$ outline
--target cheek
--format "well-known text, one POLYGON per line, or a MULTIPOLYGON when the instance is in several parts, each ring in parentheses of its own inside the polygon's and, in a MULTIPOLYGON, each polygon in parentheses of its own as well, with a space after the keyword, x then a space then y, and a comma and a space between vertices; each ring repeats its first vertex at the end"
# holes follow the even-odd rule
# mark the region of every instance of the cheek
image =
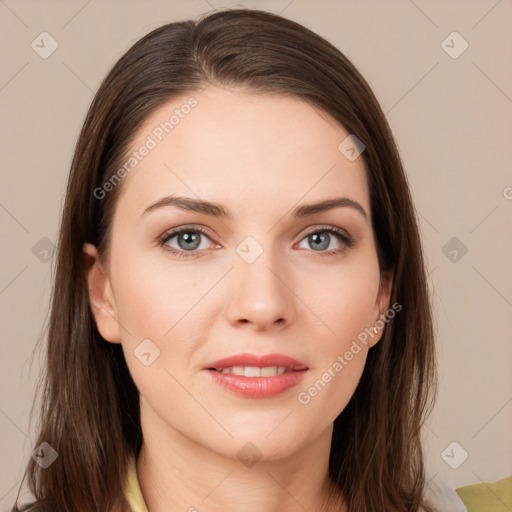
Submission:
POLYGON ((168 270, 144 261, 143 255, 119 259, 113 277, 116 295, 116 310, 119 322, 124 328, 122 332, 122 346, 126 362, 132 377, 143 399, 152 404, 152 408, 163 418, 177 416, 183 410, 190 406, 190 398, 178 382, 185 382, 187 364, 195 347, 192 323, 194 319, 194 310, 190 311, 200 291, 181 273, 176 272, 171 275, 168 270))
POLYGON ((321 330, 326 333, 320 338, 324 341, 323 353, 330 354, 345 349, 352 339, 369 327, 373 326, 378 317, 377 299, 379 286, 379 270, 377 260, 369 253, 366 257, 354 258, 323 274, 322 278, 316 281, 314 286, 304 284, 302 291, 305 301, 325 327, 321 330))
POLYGON ((173 405, 179 406, 182 395, 180 387, 171 375, 183 382, 188 376, 194 354, 200 346, 205 333, 210 332, 207 324, 209 317, 205 308, 209 302, 203 299, 206 291, 214 285, 217 274, 213 272, 204 282, 199 274, 190 269, 170 270, 170 264, 149 258, 142 252, 112 258, 112 276, 118 319, 122 329, 122 344, 126 361, 133 378, 142 394, 148 396, 156 396, 156 390, 160 389, 163 397, 173 389, 173 405), (143 364, 149 360, 153 361, 148 365, 143 364), (149 356, 142 357, 149 352, 149 356))
POLYGON ((194 275, 189 272, 170 272, 168 267, 163 267, 159 264, 154 264, 148 259, 144 260, 144 255, 127 258, 119 259, 116 268, 116 272, 113 276, 115 290, 116 309, 119 320, 134 337, 154 337, 156 341, 163 339, 180 321, 197 301, 202 290, 197 285, 194 275))
POLYGON ((374 333, 371 329, 378 317, 376 301, 379 283, 378 261, 369 254, 368 258, 361 257, 331 272, 322 279, 325 284, 314 293, 310 290, 305 301, 322 323, 316 331, 323 334, 315 336, 315 366, 311 368, 311 376, 300 389, 297 397, 299 403, 313 414, 323 414, 325 421, 333 421, 348 403, 356 388, 364 368, 368 351, 368 345, 374 333))

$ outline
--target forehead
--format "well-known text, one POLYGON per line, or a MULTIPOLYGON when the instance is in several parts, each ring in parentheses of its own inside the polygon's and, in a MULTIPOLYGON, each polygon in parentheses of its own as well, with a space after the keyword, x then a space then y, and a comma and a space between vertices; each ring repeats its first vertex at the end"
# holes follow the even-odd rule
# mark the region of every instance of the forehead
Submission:
POLYGON ((277 95, 265 95, 211 86, 202 91, 183 95, 161 106, 148 117, 137 132, 126 161, 135 150, 138 154, 133 166, 123 180, 121 198, 128 195, 132 205, 142 205, 166 193, 180 193, 231 204, 248 207, 262 198, 292 205, 302 199, 311 201, 344 195, 358 201, 369 211, 366 175, 363 158, 348 160, 338 147, 350 134, 331 116, 296 97, 277 95))

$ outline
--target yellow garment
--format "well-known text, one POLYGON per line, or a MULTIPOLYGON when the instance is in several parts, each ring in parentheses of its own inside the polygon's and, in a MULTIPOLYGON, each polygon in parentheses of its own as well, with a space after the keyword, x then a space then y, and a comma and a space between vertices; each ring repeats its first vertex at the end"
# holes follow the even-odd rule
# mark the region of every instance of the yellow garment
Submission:
POLYGON ((512 476, 511 476, 493 483, 483 483, 470 485, 459 488, 456 491, 466 506, 468 512, 510 512, 512 509, 512 476))
POLYGON ((132 458, 130 464, 127 477, 125 494, 129 504, 131 512, 149 512, 143 498, 142 493, 140 488, 136 471, 136 459, 132 458))

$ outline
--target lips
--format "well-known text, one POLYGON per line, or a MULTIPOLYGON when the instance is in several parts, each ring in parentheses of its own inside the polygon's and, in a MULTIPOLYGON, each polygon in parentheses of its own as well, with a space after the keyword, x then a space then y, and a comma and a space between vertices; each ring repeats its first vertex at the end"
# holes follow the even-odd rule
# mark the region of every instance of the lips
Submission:
POLYGON ((216 370, 221 370, 225 368, 240 367, 257 367, 261 368, 270 367, 284 367, 290 371, 308 370, 308 366, 301 362, 288 356, 277 354, 271 354, 259 356, 251 354, 239 354, 216 361, 213 362, 205 366, 205 369, 216 370))
POLYGON ((293 358, 278 354, 271 354, 260 356, 249 354, 239 354, 210 363, 203 368, 211 377, 214 382, 234 393, 245 397, 256 398, 267 398, 275 396, 299 384, 308 369, 307 365, 293 358))

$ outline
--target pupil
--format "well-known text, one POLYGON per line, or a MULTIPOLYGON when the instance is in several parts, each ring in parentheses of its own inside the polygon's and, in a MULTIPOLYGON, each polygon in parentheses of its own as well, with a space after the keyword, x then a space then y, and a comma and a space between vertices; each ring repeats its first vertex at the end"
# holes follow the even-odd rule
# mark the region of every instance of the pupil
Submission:
POLYGON ((317 243, 320 241, 320 246, 317 245, 316 249, 321 249, 319 250, 325 249, 328 247, 329 243, 329 236, 325 233, 322 232, 322 234, 317 233, 310 235, 310 239, 313 243, 317 243), (321 240, 320 239, 323 239, 323 243, 321 240))
POLYGON ((181 248, 186 249, 194 249, 198 247, 199 245, 199 236, 197 233, 193 233, 189 232, 190 233, 185 233, 180 235, 178 238, 179 244, 181 248), (185 243, 185 248, 180 242, 180 240, 184 240, 185 243), (186 245, 187 244, 193 244, 191 245, 186 245))

